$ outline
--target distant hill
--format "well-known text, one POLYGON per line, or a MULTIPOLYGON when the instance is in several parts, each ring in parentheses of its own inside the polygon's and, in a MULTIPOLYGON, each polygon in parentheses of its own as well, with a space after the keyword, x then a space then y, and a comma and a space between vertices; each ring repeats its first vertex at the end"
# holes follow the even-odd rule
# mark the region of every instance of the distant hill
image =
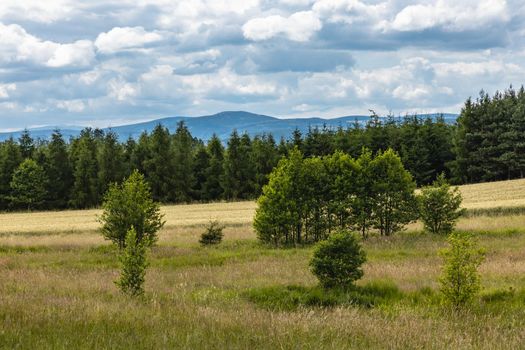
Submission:
MULTIPOLYGON (((345 127, 351 126, 357 121, 362 124, 369 120, 369 116, 348 116, 331 119, 315 118, 303 118, 283 119, 241 111, 228 111, 212 115, 196 117, 170 117, 141 123, 105 128, 104 130, 114 130, 122 141, 130 137, 137 139, 143 131, 151 132, 156 125, 161 124, 174 132, 179 121, 184 120, 192 135, 203 140, 208 140, 215 132, 221 140, 226 140, 235 128, 240 134, 245 132, 252 136, 264 133, 271 133, 278 140, 282 137, 288 138, 297 127, 304 135, 310 127, 321 127, 325 125, 330 128, 345 127)), ((41 127, 29 130, 34 139, 49 139, 55 127, 41 127)), ((78 136, 82 127, 59 128, 66 139, 74 136, 78 136)), ((439 115, 443 116, 448 123, 455 123, 457 114, 422 114, 423 118, 428 117, 435 118, 439 115)), ((0 142, 10 137, 18 138, 23 130, 19 131, 0 133, 0 142)))

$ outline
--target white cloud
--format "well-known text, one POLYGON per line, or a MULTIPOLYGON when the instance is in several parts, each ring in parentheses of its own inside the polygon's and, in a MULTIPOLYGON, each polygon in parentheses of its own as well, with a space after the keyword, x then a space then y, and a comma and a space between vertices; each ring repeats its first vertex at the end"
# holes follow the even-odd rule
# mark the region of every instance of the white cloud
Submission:
POLYGON ((112 53, 128 49, 139 48, 143 47, 144 45, 160 41, 163 39, 162 35, 156 32, 146 32, 143 27, 116 27, 108 32, 99 34, 95 42, 98 51, 102 53, 112 53))
POLYGON ((9 92, 11 91, 15 91, 17 87, 16 88, 16 84, 12 83, 10 84, 0 84, 0 99, 10 98, 9 97, 9 92))
POLYGON ((76 13, 74 3, 70 0, 54 0, 50 1, 36 0, 2 0, 0 3, 0 19, 7 19, 11 20, 16 19, 21 19, 45 23, 50 23, 70 17, 76 13))
POLYGON ((95 57, 92 43, 87 40, 80 40, 72 43, 62 44, 50 41, 44 41, 26 32, 24 28, 16 24, 6 25, 0 23, 0 62, 8 63, 13 62, 32 62, 36 64, 54 68, 69 66, 88 66, 95 57))
POLYGON ((60 109, 66 110, 66 111, 74 113, 79 113, 84 111, 86 107, 83 101, 79 100, 62 100, 64 101, 59 101, 56 103, 56 107, 60 109))
POLYGON ((391 25, 392 29, 400 31, 419 31, 435 27, 441 27, 447 31, 459 31, 477 28, 481 28, 487 25, 498 23, 504 23, 510 19, 506 0, 468 0, 464 1, 450 0, 438 0, 430 3, 411 5, 404 8, 396 15, 391 25))
POLYGON ((301 42, 306 42, 318 31, 322 28, 322 23, 313 11, 302 11, 295 13, 288 17, 277 15, 252 19, 243 25, 243 33, 246 38, 255 41, 267 40, 282 33, 291 40, 301 42))
POLYGON ((129 102, 133 98, 139 95, 140 91, 140 87, 135 84, 130 83, 121 78, 116 78, 108 81, 108 95, 112 98, 120 102, 129 102))

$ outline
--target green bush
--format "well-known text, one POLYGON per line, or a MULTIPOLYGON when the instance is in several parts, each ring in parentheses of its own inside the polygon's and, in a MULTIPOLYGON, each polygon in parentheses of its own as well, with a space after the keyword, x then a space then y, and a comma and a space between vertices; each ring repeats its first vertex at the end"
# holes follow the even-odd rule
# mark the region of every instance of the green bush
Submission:
POLYGON ((201 236, 199 243, 204 246, 207 245, 215 245, 221 243, 223 236, 223 230, 225 226, 221 225, 218 220, 212 220, 208 225, 205 232, 201 236))
POLYGON ((420 217, 423 222, 425 229, 431 233, 438 234, 449 234, 451 233, 458 218, 464 213, 465 209, 460 209, 462 198, 458 188, 451 189, 442 173, 435 182, 430 186, 422 189, 418 198, 420 217))
POLYGON ((440 252, 444 259, 444 264, 441 279, 440 277, 441 291, 445 303, 453 306, 457 308, 470 302, 480 290, 480 277, 477 269, 484 259, 484 254, 483 250, 477 247, 477 244, 472 235, 465 233, 454 233, 449 236, 447 240, 449 247, 440 252))
POLYGON ((119 258, 122 266, 120 278, 115 282, 124 293, 133 296, 139 296, 144 294, 143 284, 144 284, 147 265, 146 250, 145 244, 143 241, 137 240, 137 235, 135 229, 131 227, 126 236, 126 245, 119 258))
POLYGON ((360 279, 363 275, 362 265, 366 260, 366 256, 358 238, 355 234, 345 231, 331 235, 328 239, 317 244, 310 264, 313 274, 317 276, 321 284, 325 288, 344 288, 351 287, 356 280, 360 279))

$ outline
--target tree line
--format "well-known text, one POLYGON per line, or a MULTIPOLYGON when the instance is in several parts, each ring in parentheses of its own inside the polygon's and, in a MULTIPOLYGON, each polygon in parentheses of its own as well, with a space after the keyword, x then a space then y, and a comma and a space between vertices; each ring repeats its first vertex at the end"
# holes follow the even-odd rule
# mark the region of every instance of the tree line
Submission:
POLYGON ((287 156, 296 148, 307 158, 328 156, 339 150, 354 158, 359 158, 364 147, 374 155, 393 148, 419 187, 430 184, 441 174, 456 184, 517 178, 525 175, 525 92, 523 86, 518 92, 511 88, 502 93, 496 93, 493 98, 484 92, 474 101, 468 98, 456 125, 446 123, 443 118, 423 118, 415 116, 380 118, 375 112, 364 125, 356 121, 353 125, 338 128, 312 127, 304 135, 297 129, 287 139, 275 140, 271 133, 253 137, 233 131, 225 144, 215 135, 205 142, 192 136, 184 122, 180 122, 173 133, 159 124, 150 134, 145 132, 136 140, 130 138, 122 143, 114 132, 88 128, 82 130, 79 136, 66 140, 57 129, 49 140, 34 140, 26 130, 17 141, 12 138, 0 143, 0 210, 19 209, 43 209, 86 208, 99 206, 111 183, 120 181, 136 170, 143 174, 150 185, 154 200, 165 203, 204 201, 255 199, 260 195, 270 173, 281 158, 287 156))

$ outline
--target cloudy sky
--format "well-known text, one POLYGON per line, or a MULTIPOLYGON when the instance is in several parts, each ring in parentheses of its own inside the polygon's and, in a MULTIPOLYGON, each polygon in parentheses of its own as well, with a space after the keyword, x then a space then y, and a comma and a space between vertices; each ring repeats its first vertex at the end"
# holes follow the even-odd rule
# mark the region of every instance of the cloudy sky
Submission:
POLYGON ((333 117, 354 114, 367 114, 370 108, 380 113, 435 112, 459 112, 463 101, 470 96, 476 96, 481 88, 489 92, 525 83, 525 4, 522 0, 181 0, 0 0, 0 130, 46 125, 80 125, 107 126, 174 115, 197 116, 227 110, 245 110, 282 117, 303 116, 333 117))

